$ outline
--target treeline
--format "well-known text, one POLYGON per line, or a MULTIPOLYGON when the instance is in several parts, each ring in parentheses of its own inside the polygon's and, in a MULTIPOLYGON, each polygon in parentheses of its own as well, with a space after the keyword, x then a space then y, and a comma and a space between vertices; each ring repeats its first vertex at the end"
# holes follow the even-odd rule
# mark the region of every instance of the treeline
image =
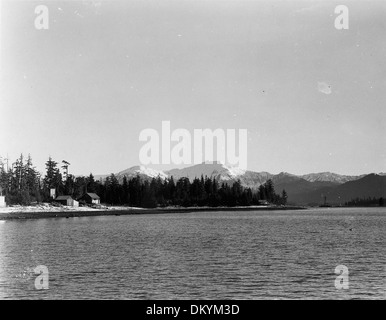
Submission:
POLYGON ((238 180, 231 185, 224 183, 219 184, 216 179, 207 177, 195 178, 192 182, 187 178, 181 178, 176 181, 172 177, 163 181, 160 177, 149 180, 142 179, 138 176, 130 179, 123 177, 121 184, 113 173, 105 180, 103 185, 99 184, 99 194, 101 201, 113 205, 126 205, 150 208, 159 206, 163 207, 168 206, 209 206, 213 207, 222 206, 241 206, 260 205, 262 200, 275 204, 286 204, 287 200, 287 195, 284 189, 281 195, 275 193, 274 186, 272 180, 268 180, 265 184, 260 186, 257 192, 253 192, 250 188, 244 188, 238 180))
POLYGON ((50 194, 50 190, 55 189, 55 195, 70 195, 76 200, 86 192, 99 194, 102 203, 113 205, 123 205, 149 208, 171 206, 209 206, 213 207, 220 206, 243 206, 258 205, 265 201, 272 204, 283 205, 287 204, 287 194, 284 189, 281 194, 276 194, 272 180, 268 180, 265 184, 259 186, 257 192, 249 188, 244 188, 238 180, 231 185, 220 183, 214 178, 207 177, 195 178, 192 182, 187 178, 181 178, 176 181, 172 177, 163 181, 161 178, 143 179, 138 176, 128 179, 124 177, 119 180, 117 176, 111 173, 103 182, 95 180, 93 175, 76 177, 68 173, 69 162, 62 160, 62 174, 57 163, 50 156, 46 164, 46 172, 43 178, 32 164, 31 155, 26 160, 22 154, 12 166, 5 169, 5 163, 0 160, 0 192, 5 195, 7 204, 19 204, 26 205, 36 202, 49 202, 53 200, 50 194))
POLYGON ((6 159, 7 163, 7 171, 5 168, 5 164, 0 157, 0 194, 5 195, 7 204, 28 204, 33 201, 40 202, 43 200, 41 191, 42 189, 41 177, 39 172, 35 168, 32 163, 32 160, 30 155, 25 159, 22 154, 9 168, 8 165, 8 159, 6 159))
POLYGON ((28 205, 32 203, 49 202, 53 200, 50 194, 50 190, 55 189, 55 196, 62 195, 70 195, 76 199, 82 195, 88 190, 88 192, 95 192, 97 189, 97 185, 91 173, 89 177, 78 177, 68 174, 68 169, 69 163, 64 160, 61 167, 50 157, 46 163, 46 172, 43 178, 32 163, 32 159, 29 154, 26 159, 22 153, 17 160, 9 165, 8 159, 4 160, 0 157, 0 194, 5 196, 6 204, 15 204, 28 205), (63 175, 60 170, 62 168, 63 175))
POLYGON ((361 198, 361 199, 357 197, 357 198, 351 200, 345 203, 346 206, 355 207, 369 207, 378 206, 383 207, 385 203, 385 199, 383 197, 377 198, 373 197, 372 199, 371 197, 365 198, 361 198))

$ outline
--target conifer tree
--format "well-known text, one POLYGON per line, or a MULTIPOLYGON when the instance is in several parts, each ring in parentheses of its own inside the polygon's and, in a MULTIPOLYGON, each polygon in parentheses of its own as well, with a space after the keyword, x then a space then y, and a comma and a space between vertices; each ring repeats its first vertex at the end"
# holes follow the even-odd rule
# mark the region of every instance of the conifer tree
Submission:
POLYGON ((53 161, 51 157, 50 156, 48 160, 46 163, 46 174, 43 180, 46 200, 47 198, 48 200, 49 196, 50 189, 55 189, 56 191, 56 195, 60 195, 62 193, 63 189, 62 180, 62 176, 57 166, 57 162, 53 161))

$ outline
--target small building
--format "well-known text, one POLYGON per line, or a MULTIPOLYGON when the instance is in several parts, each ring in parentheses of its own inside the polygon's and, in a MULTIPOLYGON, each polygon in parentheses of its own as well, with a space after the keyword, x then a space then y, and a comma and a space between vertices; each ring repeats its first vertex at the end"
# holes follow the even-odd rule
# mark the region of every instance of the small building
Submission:
POLYGON ((100 204, 100 198, 97 194, 93 193, 86 193, 78 199, 78 201, 82 200, 89 204, 100 204))
POLYGON ((266 200, 258 200, 258 204, 261 205, 269 205, 269 202, 266 200))
POLYGON ((54 200, 57 202, 62 204, 63 205, 77 207, 79 206, 79 202, 75 200, 69 195, 62 195, 64 196, 59 196, 54 200))

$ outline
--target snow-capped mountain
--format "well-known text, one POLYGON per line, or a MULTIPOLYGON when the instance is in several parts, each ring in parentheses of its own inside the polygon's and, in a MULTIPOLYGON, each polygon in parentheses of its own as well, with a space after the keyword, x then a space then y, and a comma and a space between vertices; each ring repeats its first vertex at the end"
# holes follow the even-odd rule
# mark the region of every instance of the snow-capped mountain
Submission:
POLYGON ((302 178, 307 181, 312 182, 330 182, 339 183, 341 184, 346 182, 351 181, 357 180, 361 178, 366 175, 354 176, 340 175, 335 173, 327 172, 323 172, 319 173, 312 173, 300 176, 302 178))
POLYGON ((118 179, 119 180, 123 179, 124 175, 125 176, 129 179, 134 177, 139 176, 144 179, 149 179, 156 178, 160 177, 161 179, 165 179, 169 176, 162 171, 154 170, 154 169, 143 166, 134 166, 130 168, 129 168, 118 173, 116 175, 118 179))
POLYGON ((266 172, 262 172, 246 171, 244 175, 237 177, 240 181, 241 183, 244 187, 248 187, 252 189, 256 189, 257 188, 261 185, 265 183, 268 179, 272 179, 274 176, 273 174, 266 172))
POLYGON ((172 175, 174 179, 177 180, 182 177, 188 177, 191 181, 195 178, 205 177, 205 176, 209 177, 214 178, 220 183, 225 183, 232 184, 239 179, 241 183, 244 187, 256 188, 267 181, 273 177, 273 175, 267 172, 256 172, 252 171, 244 170, 238 167, 234 167, 230 166, 217 162, 207 162, 182 169, 173 169, 166 172, 170 178, 172 175))
MULTIPOLYGON (((268 179, 272 179, 275 184, 283 185, 294 184, 300 184, 305 185, 306 182, 315 184, 313 187, 332 184, 336 185, 358 180, 366 175, 353 176, 341 175, 329 172, 313 173, 302 175, 294 175, 286 172, 282 172, 278 174, 272 174, 268 172, 258 172, 246 170, 230 166, 215 161, 213 162, 206 162, 180 169, 174 169, 166 171, 157 170, 143 166, 133 166, 116 174, 117 178, 121 181, 125 175, 128 179, 138 176, 144 179, 150 179, 159 177, 164 180, 171 177, 175 180, 185 177, 193 181, 194 178, 206 177, 214 178, 220 183, 224 182, 230 184, 239 180, 244 187, 249 187, 254 189, 265 183, 268 179)), ((102 180, 107 176, 101 176, 102 180)))
MULTIPOLYGON (((269 179, 272 179, 276 192, 280 193, 282 190, 286 190, 288 197, 292 203, 301 204, 315 203, 318 204, 320 199, 320 194, 327 194, 329 202, 348 200, 365 195, 384 196, 384 182, 385 174, 381 173, 378 175, 373 174, 367 175, 353 176, 341 175, 329 172, 313 173, 302 175, 294 175, 286 172, 282 172, 278 174, 272 174, 268 172, 255 172, 225 165, 218 162, 207 162, 180 169, 174 169, 167 171, 161 171, 142 166, 135 166, 115 174, 121 183, 124 176, 129 179, 138 176, 142 179, 149 180, 160 177, 162 180, 173 177, 175 181, 183 177, 188 178, 192 181, 196 178, 207 177, 214 178, 220 183, 226 183, 230 185, 239 180, 244 187, 248 187, 255 190, 269 179)), ((107 175, 100 176, 102 182, 107 175)))
POLYGON ((182 177, 188 177, 191 181, 195 178, 205 177, 205 176, 209 177, 214 178, 219 181, 226 181, 234 179, 245 174, 245 170, 235 167, 231 167, 215 161, 216 162, 208 162, 196 165, 181 169, 173 169, 165 172, 169 177, 173 176, 176 181, 182 177))

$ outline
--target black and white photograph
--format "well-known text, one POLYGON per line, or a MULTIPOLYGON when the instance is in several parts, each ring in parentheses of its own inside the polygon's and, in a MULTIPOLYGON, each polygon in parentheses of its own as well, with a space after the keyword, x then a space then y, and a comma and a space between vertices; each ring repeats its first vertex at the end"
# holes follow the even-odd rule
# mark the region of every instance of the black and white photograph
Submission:
POLYGON ((138 318, 164 316, 181 319, 225 315, 232 319, 247 314, 240 301, 273 300, 386 300, 386 1, 372 0, 91 0, 0 0, 0 300, 132 300, 138 318))

